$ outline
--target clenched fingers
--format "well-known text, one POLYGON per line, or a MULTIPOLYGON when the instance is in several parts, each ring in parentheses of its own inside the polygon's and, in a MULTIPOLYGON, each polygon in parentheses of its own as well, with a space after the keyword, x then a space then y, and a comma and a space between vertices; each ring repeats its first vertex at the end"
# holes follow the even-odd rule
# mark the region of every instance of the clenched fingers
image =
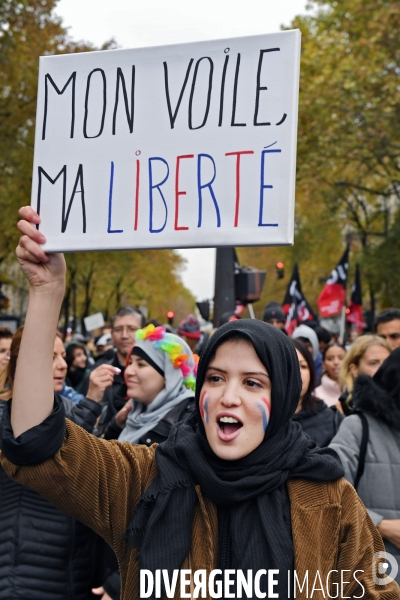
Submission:
POLYGON ((37 243, 40 244, 45 244, 46 240, 45 236, 38 230, 36 228, 32 223, 25 220, 20 220, 17 225, 18 228, 21 233, 29 237, 37 243))
POLYGON ((28 256, 24 257, 25 260, 31 260, 34 262, 43 262, 45 263, 49 261, 49 257, 44 251, 41 246, 28 235, 23 235, 20 239, 18 248, 25 250, 32 257, 28 259, 28 256))

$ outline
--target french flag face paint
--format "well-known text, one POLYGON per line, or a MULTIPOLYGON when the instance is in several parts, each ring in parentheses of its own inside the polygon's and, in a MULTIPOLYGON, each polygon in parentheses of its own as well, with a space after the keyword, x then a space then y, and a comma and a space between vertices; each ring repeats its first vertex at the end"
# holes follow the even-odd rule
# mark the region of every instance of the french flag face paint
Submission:
POLYGON ((207 423, 209 423, 209 418, 208 407, 210 399, 208 395, 206 390, 204 390, 201 395, 200 401, 200 405, 199 406, 202 419, 207 423))
POLYGON ((262 415, 262 424, 264 432, 265 433, 267 429, 269 420, 270 418, 271 406, 271 402, 268 398, 264 397, 261 397, 259 402, 256 403, 256 406, 260 411, 262 415))

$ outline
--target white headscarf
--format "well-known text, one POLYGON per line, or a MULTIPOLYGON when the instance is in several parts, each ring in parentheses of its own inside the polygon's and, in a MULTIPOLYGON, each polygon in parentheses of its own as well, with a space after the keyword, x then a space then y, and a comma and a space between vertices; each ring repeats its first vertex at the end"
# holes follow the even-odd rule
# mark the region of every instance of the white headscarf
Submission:
MULTIPOLYGON (((118 439, 122 442, 138 443, 145 434, 150 431, 176 406, 186 399, 194 397, 194 390, 189 388, 185 385, 183 373, 180 367, 174 367, 169 353, 158 347, 161 341, 142 340, 136 340, 135 347, 141 349, 163 372, 165 380, 165 386, 150 404, 145 404, 132 399, 133 408, 129 415, 125 426, 118 439)), ((164 330, 163 339, 166 343, 178 343, 182 348, 181 353, 189 355, 185 362, 193 374, 195 363, 192 352, 186 342, 176 335, 168 333, 164 330)), ((139 330, 139 338, 143 330, 139 330)), ((165 328, 156 328, 160 330, 165 328)))
POLYGON ((319 353, 319 343, 317 335, 313 329, 307 326, 302 324, 295 329, 292 335, 294 339, 301 337, 309 340, 312 346, 312 355, 314 362, 317 358, 319 353))

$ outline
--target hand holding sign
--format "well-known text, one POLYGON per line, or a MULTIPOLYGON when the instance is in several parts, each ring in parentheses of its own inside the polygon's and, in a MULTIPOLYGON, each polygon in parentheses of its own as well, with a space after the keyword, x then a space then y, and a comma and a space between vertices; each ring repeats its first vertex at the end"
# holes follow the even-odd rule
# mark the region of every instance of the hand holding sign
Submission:
POLYGON ((21 218, 18 224, 18 229, 22 234, 16 251, 16 255, 24 273, 28 280, 32 289, 36 291, 40 291, 44 289, 53 288, 63 294, 65 285, 65 278, 66 268, 64 258, 62 254, 57 254, 47 255, 44 251, 42 247, 46 240, 45 236, 34 226, 40 224, 40 216, 29 206, 25 206, 18 211, 21 218))

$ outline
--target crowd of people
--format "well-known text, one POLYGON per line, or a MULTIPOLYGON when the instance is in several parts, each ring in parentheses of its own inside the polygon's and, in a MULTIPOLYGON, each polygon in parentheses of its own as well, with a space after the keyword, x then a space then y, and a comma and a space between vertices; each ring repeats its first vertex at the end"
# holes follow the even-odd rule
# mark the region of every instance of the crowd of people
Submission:
MULTIPOLYGON (((190 315, 175 329, 155 322, 146 322, 138 309, 128 306, 120 308, 107 327, 91 342, 79 333, 67 341, 56 331, 66 269, 62 255, 47 256, 41 248, 42 236, 33 226, 39 219, 32 209, 24 208, 19 226, 22 236, 16 253, 32 290, 25 325, 14 334, 6 327, 0 327, 0 396, 1 438, 0 497, 0 600, 43 600, 130 599, 138 596, 138 570, 211 569, 278 569, 288 571, 351 569, 366 570, 362 583, 373 598, 400 598, 399 588, 394 582, 380 588, 372 581, 371 564, 374 553, 384 550, 378 531, 388 552, 400 561, 400 309, 386 309, 376 317, 375 330, 344 346, 333 333, 316 324, 300 324, 289 338, 284 330, 285 318, 279 303, 269 303, 262 320, 231 319, 214 332, 203 331, 196 316, 190 315), (328 540, 334 551, 330 558, 314 552, 328 540), (341 507, 336 518, 321 511, 331 504, 341 507), (306 527, 302 520, 311 506, 314 512, 306 527)), ((278 583, 279 597, 291 597, 286 578, 278 583)), ((354 580, 346 589, 348 597, 357 597, 361 589, 354 580)))

